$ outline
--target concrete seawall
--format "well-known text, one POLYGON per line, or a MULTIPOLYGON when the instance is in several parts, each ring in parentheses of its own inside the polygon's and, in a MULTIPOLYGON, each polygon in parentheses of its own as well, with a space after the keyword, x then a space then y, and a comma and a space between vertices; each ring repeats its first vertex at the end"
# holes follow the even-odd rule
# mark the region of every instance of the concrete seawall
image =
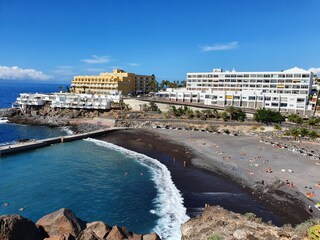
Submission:
POLYGON ((31 141, 23 143, 19 143, 0 147, 0 157, 2 156, 9 155, 17 153, 44 147, 54 144, 73 141, 78 140, 84 139, 90 137, 94 137, 103 135, 109 132, 110 132, 122 129, 122 130, 127 128, 119 127, 117 128, 111 128, 93 131, 91 132, 66 136, 44 139, 31 141))

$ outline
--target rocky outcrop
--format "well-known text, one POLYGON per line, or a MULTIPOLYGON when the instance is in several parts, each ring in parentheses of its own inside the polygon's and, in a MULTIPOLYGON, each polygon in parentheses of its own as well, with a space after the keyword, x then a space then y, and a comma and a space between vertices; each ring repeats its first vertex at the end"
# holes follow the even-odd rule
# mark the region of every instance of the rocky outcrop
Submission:
POLYGON ((93 238, 101 239, 105 239, 107 237, 111 230, 111 227, 101 221, 95 221, 97 222, 87 223, 86 228, 82 231, 80 233, 77 237, 77 239, 82 240, 93 238))
POLYGON ((257 219, 253 214, 248 214, 242 215, 228 211, 219 206, 213 207, 206 207, 201 215, 188 221, 182 225, 182 240, 191 240, 195 239, 199 240, 216 239, 242 239, 244 240, 249 239, 253 240, 264 239, 283 239, 281 240, 290 239, 303 239, 304 236, 300 235, 292 229, 285 229, 281 228, 261 222, 261 219, 257 219))
POLYGON ((56 109, 46 105, 45 106, 35 107, 30 107, 25 111, 23 112, 18 109, 4 109, 0 111, 0 117, 6 117, 9 121, 9 122, 28 125, 45 125, 54 127, 59 126, 64 126, 69 125, 69 120, 79 118, 92 118, 100 116, 101 114, 105 114, 105 112, 96 110, 72 109, 56 109))
POLYGON ((34 223, 30 220, 18 215, 5 215, 0 217, 0 239, 3 240, 39 240, 43 239, 41 235, 39 230, 34 223))
POLYGON ((160 240, 160 237, 155 233, 145 235, 141 235, 130 232, 124 227, 115 226, 111 228, 109 225, 103 222, 99 221, 87 223, 77 217, 70 209, 63 208, 55 212, 46 215, 38 220, 36 224, 30 220, 17 215, 5 215, 0 217, 0 240, 76 240, 122 240, 126 239, 133 240, 160 240))
POLYGON ((36 225, 43 228, 44 230, 50 237, 56 235, 62 235, 66 237, 70 235, 74 237, 74 238, 85 228, 85 224, 82 220, 78 219, 70 209, 63 208, 55 212, 46 215, 37 221, 36 225))

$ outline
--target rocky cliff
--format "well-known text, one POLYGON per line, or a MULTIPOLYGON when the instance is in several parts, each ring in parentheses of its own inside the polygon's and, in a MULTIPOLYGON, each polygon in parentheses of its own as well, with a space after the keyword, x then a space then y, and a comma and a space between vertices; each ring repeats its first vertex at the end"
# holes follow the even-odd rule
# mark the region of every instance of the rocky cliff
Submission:
POLYGON ((18 215, 5 215, 0 217, 0 239, 3 240, 65 240, 119 240, 129 239, 134 240, 160 240, 160 237, 156 233, 152 233, 144 235, 133 233, 129 231, 124 227, 115 226, 111 227, 106 223, 99 221, 88 223, 76 217, 74 213, 70 210, 64 208, 44 216, 35 223, 30 220, 18 215))

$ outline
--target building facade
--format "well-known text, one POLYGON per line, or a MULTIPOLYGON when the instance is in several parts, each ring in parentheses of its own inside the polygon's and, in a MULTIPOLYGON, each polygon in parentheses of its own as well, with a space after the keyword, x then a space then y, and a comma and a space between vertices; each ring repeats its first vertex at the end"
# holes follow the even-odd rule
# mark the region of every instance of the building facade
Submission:
POLYGON ((186 89, 169 89, 165 92, 160 92, 156 95, 160 98, 164 98, 173 101, 199 103, 206 105, 221 106, 232 106, 244 108, 251 108, 255 109, 262 108, 268 108, 285 112, 296 112, 306 114, 307 110, 311 111, 314 106, 310 96, 314 77, 312 72, 295 67, 295 68, 277 72, 224 72, 220 69, 215 69, 211 72, 193 73, 187 73, 186 89))
POLYGON ((111 107, 111 102, 119 102, 121 97, 119 94, 105 95, 84 94, 66 93, 40 94, 35 94, 21 93, 17 99, 14 105, 18 105, 20 109, 24 112, 30 107, 41 107, 47 104, 51 107, 56 108, 80 109, 93 110, 109 110, 111 107))
POLYGON ((133 73, 128 73, 123 70, 117 69, 110 73, 106 72, 96 76, 74 76, 71 86, 74 92, 79 93, 105 94, 111 92, 118 91, 124 94, 142 94, 147 93, 153 90, 151 83, 156 81, 155 75, 137 75, 133 73))

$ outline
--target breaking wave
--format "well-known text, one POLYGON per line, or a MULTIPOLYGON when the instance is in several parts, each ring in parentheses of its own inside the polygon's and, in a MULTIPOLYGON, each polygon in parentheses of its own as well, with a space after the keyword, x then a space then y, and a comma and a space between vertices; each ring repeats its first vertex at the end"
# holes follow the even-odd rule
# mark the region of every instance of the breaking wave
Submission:
POLYGON ((180 192, 173 183, 170 172, 165 165, 164 165, 157 160, 144 155, 124 148, 107 142, 89 138, 85 140, 93 142, 98 145, 109 149, 118 151, 123 153, 132 157, 139 163, 145 166, 151 170, 152 174, 152 180, 155 184, 157 191, 157 196, 154 201, 155 205, 155 209, 150 210, 151 214, 156 214, 159 218, 156 225, 153 230, 155 232, 163 239, 172 240, 181 239, 181 224, 187 221, 189 218, 186 213, 186 209, 183 204, 183 198, 180 192))
POLYGON ((7 118, 0 118, 0 124, 5 123, 9 122, 8 121, 7 118))

